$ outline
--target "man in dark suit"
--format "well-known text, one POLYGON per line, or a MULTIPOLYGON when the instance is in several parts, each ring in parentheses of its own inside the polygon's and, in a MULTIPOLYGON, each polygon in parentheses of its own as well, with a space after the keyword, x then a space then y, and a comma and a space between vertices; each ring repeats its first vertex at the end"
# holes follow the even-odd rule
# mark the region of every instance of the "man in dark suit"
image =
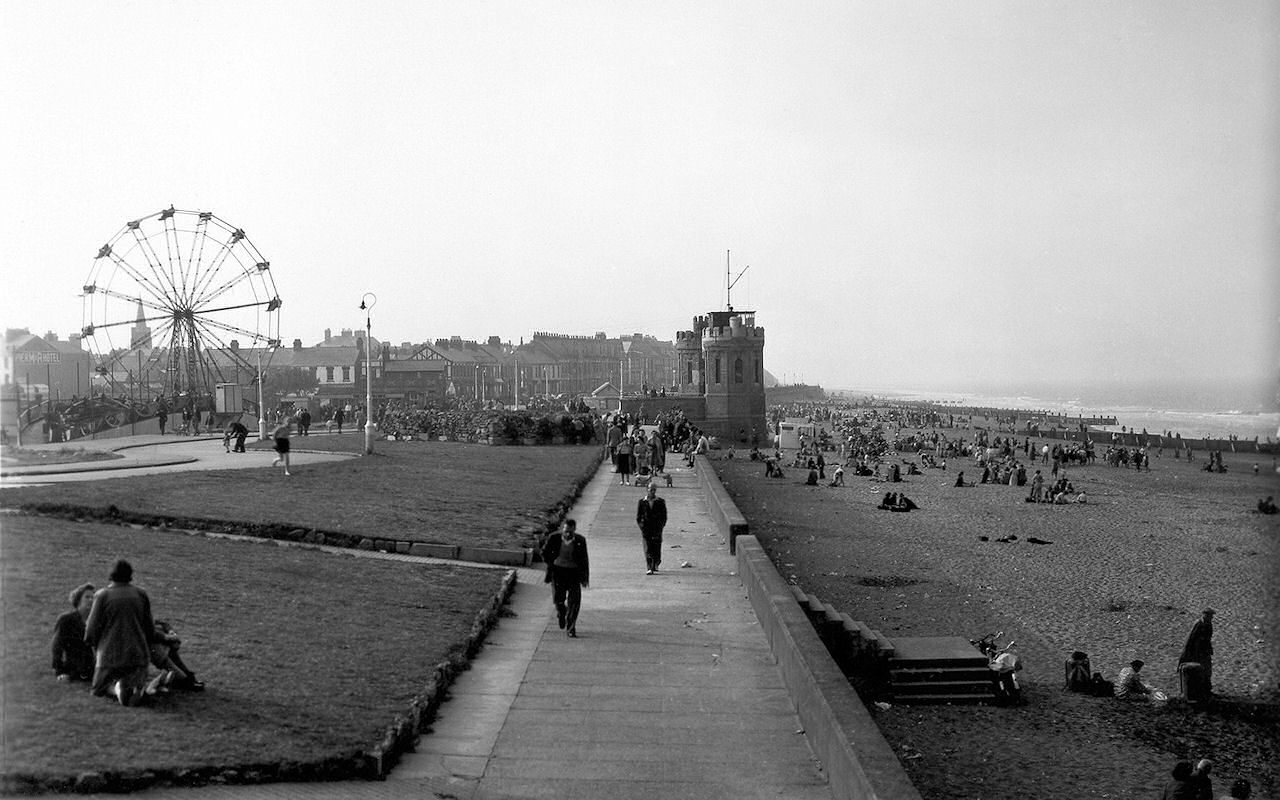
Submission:
POLYGON ((651 575, 658 571, 661 560, 662 535, 667 519, 667 511, 664 499, 657 496, 657 487, 650 482, 646 497, 638 502, 636 520, 642 534, 647 568, 646 574, 651 575))
POLYGON ((549 536, 542 549, 542 557, 547 566, 545 582, 553 583, 553 602, 557 611, 559 628, 566 630, 569 637, 576 638, 576 620, 579 614, 581 599, 581 589, 589 584, 589 559, 586 539, 576 532, 576 520, 566 518, 563 530, 549 536))

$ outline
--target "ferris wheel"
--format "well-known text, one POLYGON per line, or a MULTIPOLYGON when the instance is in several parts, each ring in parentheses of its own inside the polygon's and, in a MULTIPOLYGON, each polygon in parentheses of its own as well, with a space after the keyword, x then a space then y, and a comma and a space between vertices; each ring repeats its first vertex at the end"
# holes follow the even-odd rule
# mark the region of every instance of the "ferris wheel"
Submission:
POLYGON ((209 212, 176 210, 172 207, 129 222, 97 252, 82 294, 82 334, 98 358, 97 372, 107 384, 116 384, 127 370, 133 380, 132 364, 147 359, 147 385, 160 387, 160 394, 171 397, 212 395, 218 383, 237 382, 242 370, 253 375, 252 351, 239 348, 278 346, 281 303, 268 262, 240 229, 209 212))

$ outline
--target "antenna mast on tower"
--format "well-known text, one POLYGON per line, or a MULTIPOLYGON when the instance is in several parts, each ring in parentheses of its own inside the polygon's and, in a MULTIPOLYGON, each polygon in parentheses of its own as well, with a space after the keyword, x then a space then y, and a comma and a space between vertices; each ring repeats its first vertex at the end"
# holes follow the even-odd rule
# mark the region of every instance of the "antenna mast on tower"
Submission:
POLYGON ((730 251, 726 249, 726 306, 728 311, 732 311, 731 296, 731 291, 733 287, 749 269, 750 265, 746 267, 735 277, 731 277, 730 258, 730 251))

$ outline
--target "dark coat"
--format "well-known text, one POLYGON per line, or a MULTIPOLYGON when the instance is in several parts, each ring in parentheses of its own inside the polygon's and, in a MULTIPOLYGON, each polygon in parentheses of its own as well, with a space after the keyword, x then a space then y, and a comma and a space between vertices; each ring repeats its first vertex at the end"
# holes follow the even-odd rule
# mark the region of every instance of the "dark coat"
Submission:
MULTIPOLYGON (((544 544, 541 552, 543 560, 547 567, 545 582, 552 582, 554 570, 552 566, 559 554, 566 537, 565 532, 558 532, 551 535, 544 544)), ((575 533, 572 536, 574 544, 574 559, 578 566, 577 570, 579 583, 584 586, 589 584, 589 558, 587 542, 582 535, 575 533)))
POLYGON ((51 649, 53 671, 57 674, 66 674, 78 679, 88 680, 94 671, 94 652, 84 641, 85 631, 85 622, 79 611, 73 609, 59 616, 56 621, 51 649))
POLYGON ((148 596, 145 591, 132 585, 112 582, 109 586, 96 592, 86 625, 85 642, 95 650, 97 668, 145 667, 150 664, 150 644, 155 638, 154 625, 148 596))
POLYGON ((1197 663, 1205 663, 1210 661, 1213 653, 1212 638, 1213 633, 1212 622, 1201 618, 1195 623, 1188 637, 1178 663, 1192 662, 1197 663))
POLYGON ((636 518, 637 523, 642 533, 645 538, 656 538, 660 539, 667 520, 667 510, 664 499, 660 497, 655 497, 651 504, 647 498, 641 499, 638 503, 636 518))

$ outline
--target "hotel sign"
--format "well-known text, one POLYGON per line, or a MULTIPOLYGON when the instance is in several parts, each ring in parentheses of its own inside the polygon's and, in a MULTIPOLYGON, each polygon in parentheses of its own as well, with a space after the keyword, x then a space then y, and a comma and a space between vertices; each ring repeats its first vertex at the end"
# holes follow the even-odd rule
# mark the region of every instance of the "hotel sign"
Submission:
POLYGON ((21 351, 14 354, 15 362, 19 364, 59 364, 61 361, 61 353, 56 351, 21 351))

